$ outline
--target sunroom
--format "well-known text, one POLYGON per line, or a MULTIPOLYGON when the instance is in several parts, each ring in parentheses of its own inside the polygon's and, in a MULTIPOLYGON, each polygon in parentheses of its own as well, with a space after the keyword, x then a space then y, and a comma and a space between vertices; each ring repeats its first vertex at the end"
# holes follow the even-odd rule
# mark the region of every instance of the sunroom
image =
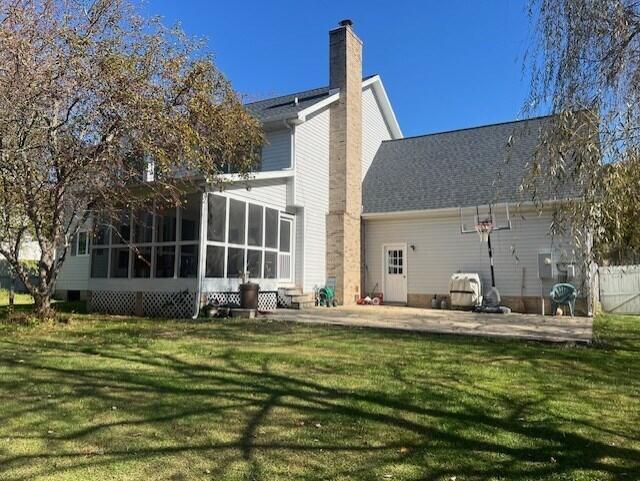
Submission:
POLYGON ((96 229, 90 248, 90 305, 93 310, 101 312, 155 316, 190 317, 197 314, 198 306, 217 300, 222 304, 239 302, 239 286, 245 273, 251 281, 260 284, 259 310, 274 310, 278 304, 278 289, 290 287, 293 283, 295 217, 276 205, 243 195, 241 190, 222 192, 197 192, 186 196, 179 207, 159 208, 141 212, 124 212, 118 222, 100 225, 96 229))

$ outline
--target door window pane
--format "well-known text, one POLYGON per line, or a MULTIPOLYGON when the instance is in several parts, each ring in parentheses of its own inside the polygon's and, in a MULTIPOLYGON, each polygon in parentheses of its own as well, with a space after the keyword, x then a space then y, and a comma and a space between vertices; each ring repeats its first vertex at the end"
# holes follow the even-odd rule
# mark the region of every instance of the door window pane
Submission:
POLYGON ((227 278, 238 278, 243 274, 244 270, 245 250, 236 248, 229 247, 228 250, 227 273, 227 278))
POLYGON ((95 248, 92 250, 91 267, 91 278, 106 278, 108 273, 108 249, 102 248, 95 248))
POLYGON ((157 223, 157 242, 174 242, 176 239, 176 212, 175 208, 170 208, 159 211, 156 221, 157 223))
POLYGON ((247 270, 249 273, 249 277, 254 279, 258 279, 262 277, 262 251, 258 250, 247 250, 247 270))
POLYGON ((230 199, 229 210, 229 236, 228 243, 245 244, 245 202, 239 201, 234 199, 230 199))
POLYGON ((221 196, 210 194, 208 197, 208 232, 207 237, 209 241, 225 242, 226 215, 226 198, 221 196))
POLYGON ((111 271, 110 278, 127 278, 129 271, 129 248, 116 248, 112 249, 111 254, 111 271))
POLYGON ((274 209, 266 208, 265 215, 265 246, 271 248, 278 248, 278 211, 274 209))
POLYGON ((218 246, 207 246, 206 269, 206 277, 215 278, 224 278, 224 263, 225 259, 224 255, 225 251, 224 247, 218 246))
POLYGON ((248 244, 254 246, 262 246, 263 241, 262 237, 263 213, 263 208, 257 205, 249 204, 248 233, 248 244))
POLYGON ((280 245, 279 250, 282 252, 290 252, 291 234, 291 222, 288 220, 281 219, 280 224, 280 245))
POLYGON ((277 252, 265 252, 264 271, 264 279, 273 279, 277 278, 277 252))
POLYGON ((187 197, 186 201, 181 208, 181 241, 190 241, 199 239, 200 218, 200 194, 195 194, 187 197))
POLYGON ((153 225, 153 213, 146 211, 140 211, 135 213, 134 218, 134 232, 133 241, 136 243, 152 243, 153 225))
POLYGON ((88 252, 88 235, 86 231, 82 231, 78 233, 78 242, 77 251, 78 255, 86 255, 88 252))
POLYGON ((133 278, 149 278, 151 274, 151 247, 141 247, 132 252, 133 258, 133 278))
POLYGON ((180 247, 180 256, 179 277, 188 278, 196 277, 197 273, 198 259, 198 246, 194 245, 184 245, 180 247))
POLYGON ((156 258, 155 277, 160 278, 170 278, 174 276, 175 256, 175 246, 163 246, 156 248, 156 258))

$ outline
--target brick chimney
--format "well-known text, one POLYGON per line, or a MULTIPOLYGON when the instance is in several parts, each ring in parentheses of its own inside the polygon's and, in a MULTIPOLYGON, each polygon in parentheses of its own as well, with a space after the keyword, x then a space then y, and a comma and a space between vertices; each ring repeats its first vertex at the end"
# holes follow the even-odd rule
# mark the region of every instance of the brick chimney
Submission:
POLYGON ((361 269, 361 225, 362 183, 361 161, 362 155, 362 42, 354 33, 351 20, 342 20, 338 27, 330 31, 330 89, 339 89, 340 93, 339 101, 332 104, 330 108, 330 152, 329 175, 329 212, 327 216, 326 266, 328 277, 336 277, 336 296, 339 304, 353 304, 360 295, 361 269))

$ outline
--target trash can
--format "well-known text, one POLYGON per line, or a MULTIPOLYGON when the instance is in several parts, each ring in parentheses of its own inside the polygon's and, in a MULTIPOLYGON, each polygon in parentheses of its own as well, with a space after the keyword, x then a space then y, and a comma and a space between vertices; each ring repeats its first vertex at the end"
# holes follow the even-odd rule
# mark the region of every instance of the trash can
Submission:
POLYGON ((240 284, 239 288, 240 298, 240 307, 243 309, 258 309, 258 298, 259 284, 255 283, 248 282, 246 283, 240 284))

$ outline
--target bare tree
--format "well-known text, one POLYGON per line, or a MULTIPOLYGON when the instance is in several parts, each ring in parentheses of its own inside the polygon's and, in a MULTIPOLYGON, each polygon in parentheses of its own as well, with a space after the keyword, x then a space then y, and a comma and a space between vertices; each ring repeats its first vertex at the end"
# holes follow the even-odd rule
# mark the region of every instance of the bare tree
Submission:
POLYGON ((106 212, 148 203, 150 198, 178 201, 181 192, 195 179, 217 182, 224 167, 231 165, 237 172, 249 173, 263 138, 258 124, 248 113, 201 44, 188 38, 178 29, 166 29, 157 18, 143 18, 129 0, 0 0, 0 250, 34 298, 38 315, 48 315, 55 282, 65 259, 70 241, 92 212, 106 212), (41 250, 36 281, 32 281, 18 259, 20 246, 27 237, 37 240, 41 250), (155 171, 154 182, 142 182, 145 165, 152 161, 155 171))
POLYGON ((613 253, 634 250, 640 252, 639 222, 640 210, 640 2, 636 0, 531 0, 529 6, 530 19, 534 28, 533 42, 525 58, 525 71, 531 74, 531 94, 526 105, 527 113, 551 112, 557 115, 552 127, 544 135, 524 187, 535 194, 542 188, 562 188, 572 184, 580 197, 577 201, 565 203, 557 212, 553 228, 557 233, 570 230, 577 244, 593 242, 593 255, 601 259, 610 257, 613 253))

